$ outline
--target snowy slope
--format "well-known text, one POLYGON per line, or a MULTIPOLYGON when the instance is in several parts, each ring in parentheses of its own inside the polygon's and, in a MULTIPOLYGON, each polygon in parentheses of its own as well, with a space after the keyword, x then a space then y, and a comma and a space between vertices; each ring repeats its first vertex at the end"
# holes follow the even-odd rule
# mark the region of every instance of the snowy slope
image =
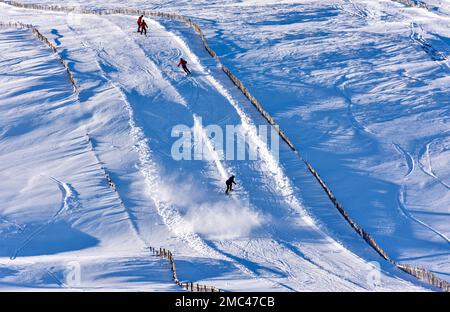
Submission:
POLYGON ((0 30, 1 55, 0 74, 2 89, 1 100, 2 130, 1 153, 1 195, 2 208, 0 218, 1 247, 0 284, 2 288, 21 290, 41 288, 66 288, 72 286, 65 282, 64 277, 75 261, 83 267, 83 278, 90 288, 145 289, 150 279, 154 290, 177 290, 172 283, 169 266, 161 260, 150 256, 144 250, 131 224, 129 215, 104 179, 101 167, 87 140, 86 124, 80 123, 84 118, 83 109, 74 95, 66 72, 52 52, 38 41, 26 30, 0 30))
POLYGON ((356 221, 372 234, 394 259, 426 267, 448 279, 450 249, 448 220, 450 203, 448 188, 449 161, 448 150, 449 125, 448 94, 449 18, 419 9, 413 9, 388 1, 337 1, 331 4, 299 1, 299 4, 258 6, 249 2, 231 9, 240 14, 239 20, 225 17, 217 23, 208 13, 203 14, 205 29, 220 29, 210 34, 214 49, 222 55, 227 65, 252 87, 252 91, 281 125, 303 154, 318 170, 356 221))
MULTIPOLYGON (((251 125, 267 124, 230 82, 204 50, 195 34, 184 25, 166 20, 149 20, 150 38, 145 39, 134 33, 135 17, 46 13, 17 9, 0 4, 0 21, 18 20, 35 24, 60 47, 61 53, 69 62, 81 90, 78 99, 70 93, 70 85, 61 88, 63 94, 37 102, 22 90, 2 97, 1 107, 6 117, 2 125, 16 125, 2 129, 2 163, 9 164, 1 172, 15 178, 16 185, 5 184, 0 195, 10 208, 1 211, 6 233, 17 240, 1 238, 10 245, 2 245, 0 283, 6 287, 56 287, 44 269, 50 263, 77 259, 86 271, 85 288, 173 290, 165 263, 148 255, 144 246, 168 246, 175 254, 180 278, 212 285, 228 290, 420 290, 417 281, 386 263, 351 230, 298 158, 282 143, 279 162, 266 151, 260 162, 211 160, 175 162, 170 155, 172 126, 186 124, 202 134, 204 125, 240 124, 251 131, 251 125), (231 198, 223 198, 223 181, 231 172, 237 175, 239 184, 237 193, 231 198), (28 107, 30 116, 24 120, 38 120, 27 133, 13 134, 24 127, 17 115, 21 105, 28 107), (183 76, 175 66, 180 55, 187 59, 195 74, 191 79, 183 76), (103 167, 117 185, 117 194, 105 184, 103 167), (380 282, 376 288, 373 284, 374 265, 381 265, 380 282), (40 282, 24 281, 19 273, 31 271, 40 282), (28 183, 36 194, 21 190, 28 183), (51 244, 46 239, 57 236, 61 241, 51 244), (10 219, 23 229, 13 229, 10 219), (43 114, 42 102, 51 113, 43 114), (25 163, 30 170, 20 170, 25 163)), ((214 46, 243 81, 249 81, 258 96, 327 180, 348 209, 397 256, 420 255, 426 249, 433 254, 431 263, 445 274, 448 245, 442 243, 447 234, 437 223, 446 221, 427 221, 425 227, 405 205, 405 194, 422 182, 412 183, 415 161, 405 147, 402 133, 393 134, 402 113, 397 111, 395 117, 363 123, 353 111, 352 79, 361 81, 355 68, 361 68, 362 57, 353 55, 354 68, 343 61, 341 74, 334 64, 315 63, 307 82, 297 83, 300 58, 302 65, 313 62, 324 43, 319 39, 309 52, 292 38, 275 38, 293 26, 285 20, 267 23, 266 8, 261 6, 261 24, 224 23, 219 26, 203 21, 211 29, 227 29, 216 34, 222 42, 231 42, 230 31, 237 45, 251 37, 253 44, 245 47, 214 46), (356 155, 365 160, 364 168, 378 174, 395 176, 395 156, 372 146, 373 132, 392 139, 391 146, 409 166, 394 202, 396 210, 382 186, 367 188, 372 178, 348 179, 359 164, 356 155), (358 211, 359 206, 375 204, 379 212, 358 211), (329 159, 330 150, 339 156, 339 146, 345 146, 347 154, 329 159), (402 243, 385 240, 393 235, 402 243), (334 87, 327 88, 328 80, 335 80, 334 87), (348 121, 342 122, 340 108, 348 121), (270 70, 260 75, 263 66, 270 70), (303 102, 292 101, 300 96, 303 102)), ((445 184, 445 138, 429 143, 420 154, 421 171, 445 184)), ((322 12, 306 26, 317 31, 316 24, 349 12, 338 5, 325 8, 311 2, 304 3, 311 12, 322 12)), ((62 78, 36 85, 12 79, 13 86, 52 95, 56 83, 69 83, 62 78)), ((30 69, 4 64, 2 79, 9 73, 23 70, 33 77, 47 77, 34 66, 30 69)), ((7 32, 1 40, 11 51, 1 56, 10 62, 17 51, 8 36, 18 36, 18 32, 7 32)), ((233 6, 227 18, 255 10, 256 1, 233 6)), ((349 45, 353 40, 348 17, 341 27, 350 30, 339 38, 340 45, 349 45)), ((297 27, 298 7, 287 5, 278 14, 292 17, 297 27)), ((445 118, 440 118, 429 136, 445 129, 445 118)), ((361 30, 379 32, 376 23, 371 30, 364 21, 361 30)), ((389 81, 375 71, 373 82, 389 81)), ((217 8, 213 4, 203 15, 213 14, 217 8)), ((368 38, 368 45, 385 43, 368 38)), ((425 188, 434 197, 436 190, 430 186, 425 188)), ((377 60, 377 53, 371 56, 382 64, 386 59, 377 60)), ((197 12, 195 4, 187 12, 197 12)), ((261 144, 255 135, 252 143, 261 144)))
MULTIPOLYGON (((303 154, 316 168, 354 218, 375 237, 394 259, 426 267, 448 279, 449 237, 448 228, 449 197, 447 176, 449 167, 448 148, 448 86, 449 21, 445 3, 440 4, 438 14, 388 1, 337 1, 327 4, 316 1, 300 1, 287 3, 248 1, 234 4, 230 1, 226 6, 228 13, 216 17, 223 4, 210 4, 199 11, 196 5, 180 9, 186 14, 197 17, 196 21, 207 30, 207 37, 224 61, 251 89, 264 106, 277 120, 303 154)), ((329 216, 316 214, 325 223, 330 222, 329 216)), ((336 229, 332 223, 327 229, 336 229)), ((171 10, 169 4, 163 9, 171 10)))

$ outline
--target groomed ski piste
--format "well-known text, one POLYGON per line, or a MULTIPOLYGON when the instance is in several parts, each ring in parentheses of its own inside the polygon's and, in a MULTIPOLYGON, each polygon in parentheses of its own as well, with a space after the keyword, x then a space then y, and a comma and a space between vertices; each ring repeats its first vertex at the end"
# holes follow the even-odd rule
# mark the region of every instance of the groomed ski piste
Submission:
MULTIPOLYGON (((168 262, 149 253, 148 246, 167 248, 174 253, 179 280, 214 286, 225 291, 431 291, 438 290, 401 271, 378 255, 346 222, 298 156, 280 139, 280 156, 278 161, 259 138, 253 127, 268 123, 208 55, 198 35, 182 22, 147 17, 148 38, 137 33, 136 16, 81 14, 22 9, 0 2, 0 23, 19 22, 34 25, 57 46, 58 52, 73 73, 79 92, 74 93, 69 79, 57 56, 25 29, 0 27, 0 291, 19 290, 109 290, 184 291, 173 282, 168 262), (171 156, 173 127, 186 124, 207 141, 205 126, 241 125, 262 154, 259 161, 227 161, 210 150, 209 161, 177 161, 171 156), (232 196, 224 196, 225 180, 233 173, 239 182, 232 196), (187 78, 176 65, 180 57, 186 58, 193 75, 187 78), (112 178, 115 188, 109 187, 105 174, 112 178)), ((357 222, 367 229, 396 261, 425 267, 447 281, 450 273, 448 150, 448 64, 443 56, 449 55, 443 34, 428 35, 433 20, 448 21, 445 10, 434 13, 388 1, 335 1, 329 5, 314 1, 251 1, 216 4, 163 1, 151 3, 111 1, 87 1, 79 5, 92 8, 131 7, 181 13, 198 19, 213 47, 237 76, 246 83, 294 142, 304 157, 315 166, 357 222)), ((30 3, 77 4, 64 2, 26 1, 30 3)))

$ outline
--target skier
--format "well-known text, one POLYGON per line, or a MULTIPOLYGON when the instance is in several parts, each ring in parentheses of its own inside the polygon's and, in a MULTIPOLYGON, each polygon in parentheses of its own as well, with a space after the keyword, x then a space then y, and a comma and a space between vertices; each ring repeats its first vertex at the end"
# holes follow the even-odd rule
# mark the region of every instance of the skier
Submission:
POLYGON ((235 177, 233 174, 226 182, 227 190, 226 189, 226 194, 229 194, 229 192, 233 191, 233 184, 235 184, 236 186, 235 177))
POLYGON ((141 29, 141 35, 145 33, 145 36, 147 36, 147 30, 148 26, 144 19, 142 19, 142 21, 140 25, 141 29))
POLYGON ((187 68, 187 61, 182 58, 181 57, 178 65, 178 67, 181 65, 186 74, 191 75, 191 71, 187 68))
POLYGON ((142 21, 144 17, 144 15, 141 15, 138 19, 137 23, 138 25, 138 31, 136 32, 140 33, 141 31, 141 27, 142 21))

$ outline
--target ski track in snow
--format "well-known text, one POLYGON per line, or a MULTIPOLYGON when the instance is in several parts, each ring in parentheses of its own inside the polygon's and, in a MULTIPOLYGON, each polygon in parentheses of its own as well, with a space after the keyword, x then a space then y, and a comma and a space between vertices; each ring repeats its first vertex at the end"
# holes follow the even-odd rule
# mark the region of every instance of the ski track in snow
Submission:
MULTIPOLYGON (((216 173, 216 181, 222 181, 228 179, 232 170, 225 165, 220 159, 221 159, 217 151, 214 150, 214 145, 211 141, 203 127, 201 125, 200 121, 200 117, 195 114, 193 115, 194 123, 194 129, 201 138, 204 143, 204 147, 206 147, 207 151, 205 157, 209 159, 209 163, 214 165, 210 167, 217 169, 211 171, 216 173)), ((233 198, 237 203, 238 201, 234 196, 233 198)))
MULTIPOLYGON (((263 263, 267 263, 276 268, 281 269, 284 273, 288 275, 290 280, 295 281, 297 285, 301 285, 301 289, 306 289, 307 287, 306 283, 311 282, 315 280, 315 275, 310 273, 316 271, 316 268, 325 273, 321 278, 325 280, 326 278, 328 285, 334 285, 336 280, 340 280, 357 287, 361 289, 366 289, 368 286, 361 283, 356 283, 346 276, 344 276, 347 272, 340 272, 338 273, 324 267, 312 258, 301 252, 300 248, 296 246, 292 246, 287 242, 272 240, 270 242, 271 248, 262 249, 258 244, 255 244, 255 240, 251 240, 243 247, 232 241, 227 241, 220 244, 225 245, 229 245, 238 250, 244 255, 246 259, 252 260, 256 259, 263 263), (297 262, 298 266, 303 268, 303 269, 298 276, 298 270, 293 269, 291 264, 293 261, 297 262), (268 255, 268 252, 272 253, 274 255, 268 255)), ((292 289, 286 285, 280 285, 286 288, 292 289)), ((353 288, 347 286, 346 284, 347 290, 351 290, 353 288)), ((274 280, 272 281, 279 284, 274 280)))
POLYGON ((409 209, 406 206, 406 199, 407 189, 405 184, 407 179, 412 173, 415 168, 414 164, 414 160, 412 156, 404 149, 397 143, 392 143, 396 149, 401 155, 405 157, 405 161, 408 167, 408 171, 405 175, 398 194, 398 206, 401 212, 405 217, 414 221, 429 229, 450 244, 450 240, 447 236, 431 226, 417 218, 407 210, 409 209))
POLYGON ((62 199, 60 207, 51 219, 44 224, 39 227, 29 235, 27 239, 23 242, 21 246, 17 248, 13 255, 9 258, 14 261, 19 255, 22 250, 26 248, 33 239, 38 235, 46 230, 49 226, 57 221, 62 217, 69 213, 73 210, 79 208, 80 206, 77 193, 70 184, 62 182, 53 177, 49 177, 58 187, 62 195, 62 199))
POLYGON ((348 94, 346 88, 347 81, 345 80, 348 79, 344 76, 339 79, 344 81, 342 83, 339 81, 335 84, 335 88, 337 92, 341 94, 341 95, 344 99, 347 105, 347 115, 352 127, 358 131, 364 133, 370 137, 373 138, 375 135, 372 131, 361 123, 355 116, 353 112, 353 102, 351 98, 348 94))
POLYGON ((430 230, 439 236, 443 239, 450 245, 450 239, 444 234, 426 223, 415 217, 409 212, 405 204, 406 192, 406 186, 402 185, 399 192, 398 201, 398 205, 404 216, 422 225, 430 230))
POLYGON ((398 144, 397 143, 393 143, 393 144, 396 149, 405 159, 408 169, 407 173, 405 174, 404 179, 408 178, 411 175, 415 168, 414 160, 410 153, 409 153, 398 144))
POLYGON ((446 188, 450 190, 450 185, 447 184, 447 183, 437 176, 433 170, 429 149, 434 140, 438 139, 439 138, 436 138, 426 144, 425 145, 420 151, 419 153, 418 160, 420 169, 426 174, 434 179, 439 183, 446 188))

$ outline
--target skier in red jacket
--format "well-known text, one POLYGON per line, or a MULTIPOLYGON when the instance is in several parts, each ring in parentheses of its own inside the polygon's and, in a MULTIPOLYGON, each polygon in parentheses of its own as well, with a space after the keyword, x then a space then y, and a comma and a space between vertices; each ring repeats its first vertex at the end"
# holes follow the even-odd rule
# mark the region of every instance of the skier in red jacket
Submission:
POLYGON ((145 15, 141 15, 138 19, 137 23, 138 25, 138 31, 136 32, 140 33, 141 31, 141 24, 143 20, 144 16, 145 15))
POLYGON ((147 30, 148 26, 144 19, 142 19, 142 21, 140 25, 141 29, 141 35, 145 33, 145 36, 147 36, 147 30))
POLYGON ((177 66, 178 68, 181 65, 186 74, 191 75, 191 71, 187 68, 187 61, 182 58, 180 58, 180 60, 177 66))

